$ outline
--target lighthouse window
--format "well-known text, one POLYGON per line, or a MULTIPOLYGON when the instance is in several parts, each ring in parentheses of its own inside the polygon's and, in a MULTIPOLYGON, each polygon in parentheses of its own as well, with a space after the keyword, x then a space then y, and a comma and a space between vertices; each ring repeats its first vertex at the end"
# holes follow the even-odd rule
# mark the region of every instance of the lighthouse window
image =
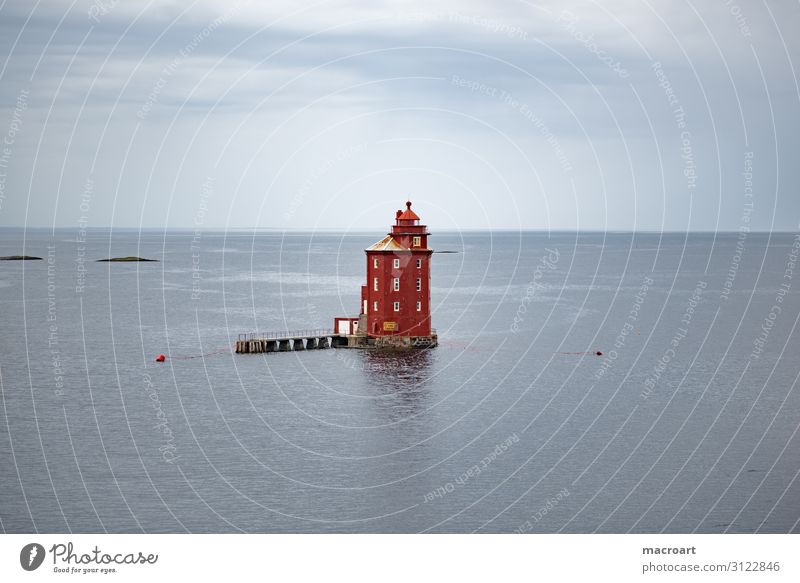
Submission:
POLYGON ((413 245, 414 247, 418 247, 421 246, 421 237, 417 236, 413 237, 413 245))
POLYGON ((374 291, 378 291, 378 279, 376 276, 374 279, 374 291))
POLYGON ((400 310, 400 302, 395 302, 394 301, 393 306, 395 312, 399 312, 400 310))
POLYGON ((379 263, 378 262, 378 258, 374 258, 373 261, 373 266, 374 268, 378 268, 379 263))
POLYGON ((399 291, 400 287, 400 279, 398 278, 394 278, 394 284, 393 282, 394 291, 399 291))
POLYGON ((416 287, 417 291, 421 291, 422 287, 422 280, 421 278, 417 278, 416 283, 416 287))
POLYGON ((416 304, 416 309, 419 313, 422 309, 422 303, 421 301, 417 301, 416 304))
POLYGON ((400 260, 397 258, 395 258, 393 262, 393 266, 396 270, 397 269, 400 267, 400 260))
POLYGON ((374 301, 373 304, 373 311, 377 312, 378 310, 378 301, 374 301))
POLYGON ((422 261, 421 259, 417 259, 416 261, 416 265, 417 269, 420 269, 422 266, 422 261))

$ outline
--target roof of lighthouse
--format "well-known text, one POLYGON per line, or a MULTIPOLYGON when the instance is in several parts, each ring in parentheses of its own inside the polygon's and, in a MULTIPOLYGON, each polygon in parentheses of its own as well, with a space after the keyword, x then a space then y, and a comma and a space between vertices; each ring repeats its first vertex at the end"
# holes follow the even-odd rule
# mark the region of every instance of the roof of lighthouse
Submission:
MULTIPOLYGON (((425 226, 418 224, 419 219, 418 215, 411 210, 411 202, 407 201, 405 212, 398 210, 396 214, 396 223, 392 228, 392 232, 388 234, 382 239, 365 250, 368 252, 384 252, 411 251, 409 235, 429 235, 425 230, 425 226), (400 235, 397 239, 394 235, 400 235)), ((413 251, 430 251, 429 249, 416 246, 413 251)))
POLYGON ((406 210, 396 218, 402 220, 420 220, 419 216, 411 210, 411 204, 412 204, 409 200, 406 204, 406 210))
POLYGON ((407 248, 400 245, 391 234, 387 234, 383 239, 372 245, 365 250, 369 251, 391 251, 406 250, 407 248))

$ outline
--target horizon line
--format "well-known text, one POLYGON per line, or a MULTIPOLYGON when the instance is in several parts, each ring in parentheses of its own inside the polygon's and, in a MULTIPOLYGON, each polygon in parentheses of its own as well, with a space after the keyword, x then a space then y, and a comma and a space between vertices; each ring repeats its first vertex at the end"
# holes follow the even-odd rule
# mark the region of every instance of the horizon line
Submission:
MULTIPOLYGON (((15 231, 77 231, 108 232, 113 231, 136 232, 224 233, 229 232, 240 234, 304 234, 320 232, 327 233, 376 234, 380 229, 343 230, 339 228, 289 228, 267 227, 209 227, 205 228, 191 227, 159 227, 155 226, 137 227, 117 227, 109 226, 80 228, 71 226, 37 226, 0 226, 0 230, 15 231)), ((589 229, 497 227, 492 228, 441 229, 431 232, 434 236, 438 233, 492 233, 496 232, 507 233, 557 233, 627 234, 740 234, 742 230, 724 229, 713 230, 707 229, 666 230, 646 229, 589 229)), ((751 234, 793 234, 800 233, 800 229, 790 230, 781 229, 767 230, 752 229, 744 232, 751 234)))

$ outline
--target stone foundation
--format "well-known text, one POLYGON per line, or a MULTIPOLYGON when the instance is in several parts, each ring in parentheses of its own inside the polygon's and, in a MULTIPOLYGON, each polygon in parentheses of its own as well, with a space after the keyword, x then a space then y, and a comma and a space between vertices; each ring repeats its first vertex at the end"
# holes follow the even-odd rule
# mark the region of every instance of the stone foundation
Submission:
POLYGON ((438 345, 438 339, 436 335, 428 336, 401 336, 382 336, 369 339, 369 346, 377 349, 404 350, 432 348, 438 345))

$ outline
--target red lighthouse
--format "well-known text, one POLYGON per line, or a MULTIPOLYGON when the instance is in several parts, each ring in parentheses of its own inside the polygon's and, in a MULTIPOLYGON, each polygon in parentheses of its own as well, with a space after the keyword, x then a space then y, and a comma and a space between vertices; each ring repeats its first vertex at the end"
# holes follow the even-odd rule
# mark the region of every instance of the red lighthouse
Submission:
POLYGON ((437 336, 431 326, 430 303, 430 261, 433 251, 428 247, 427 239, 430 234, 412 209, 410 200, 403 211, 398 209, 392 230, 383 239, 366 249, 366 285, 362 286, 361 301, 361 313, 353 335, 348 338, 347 344, 352 347, 362 346, 396 348, 429 348, 437 345, 437 336))

